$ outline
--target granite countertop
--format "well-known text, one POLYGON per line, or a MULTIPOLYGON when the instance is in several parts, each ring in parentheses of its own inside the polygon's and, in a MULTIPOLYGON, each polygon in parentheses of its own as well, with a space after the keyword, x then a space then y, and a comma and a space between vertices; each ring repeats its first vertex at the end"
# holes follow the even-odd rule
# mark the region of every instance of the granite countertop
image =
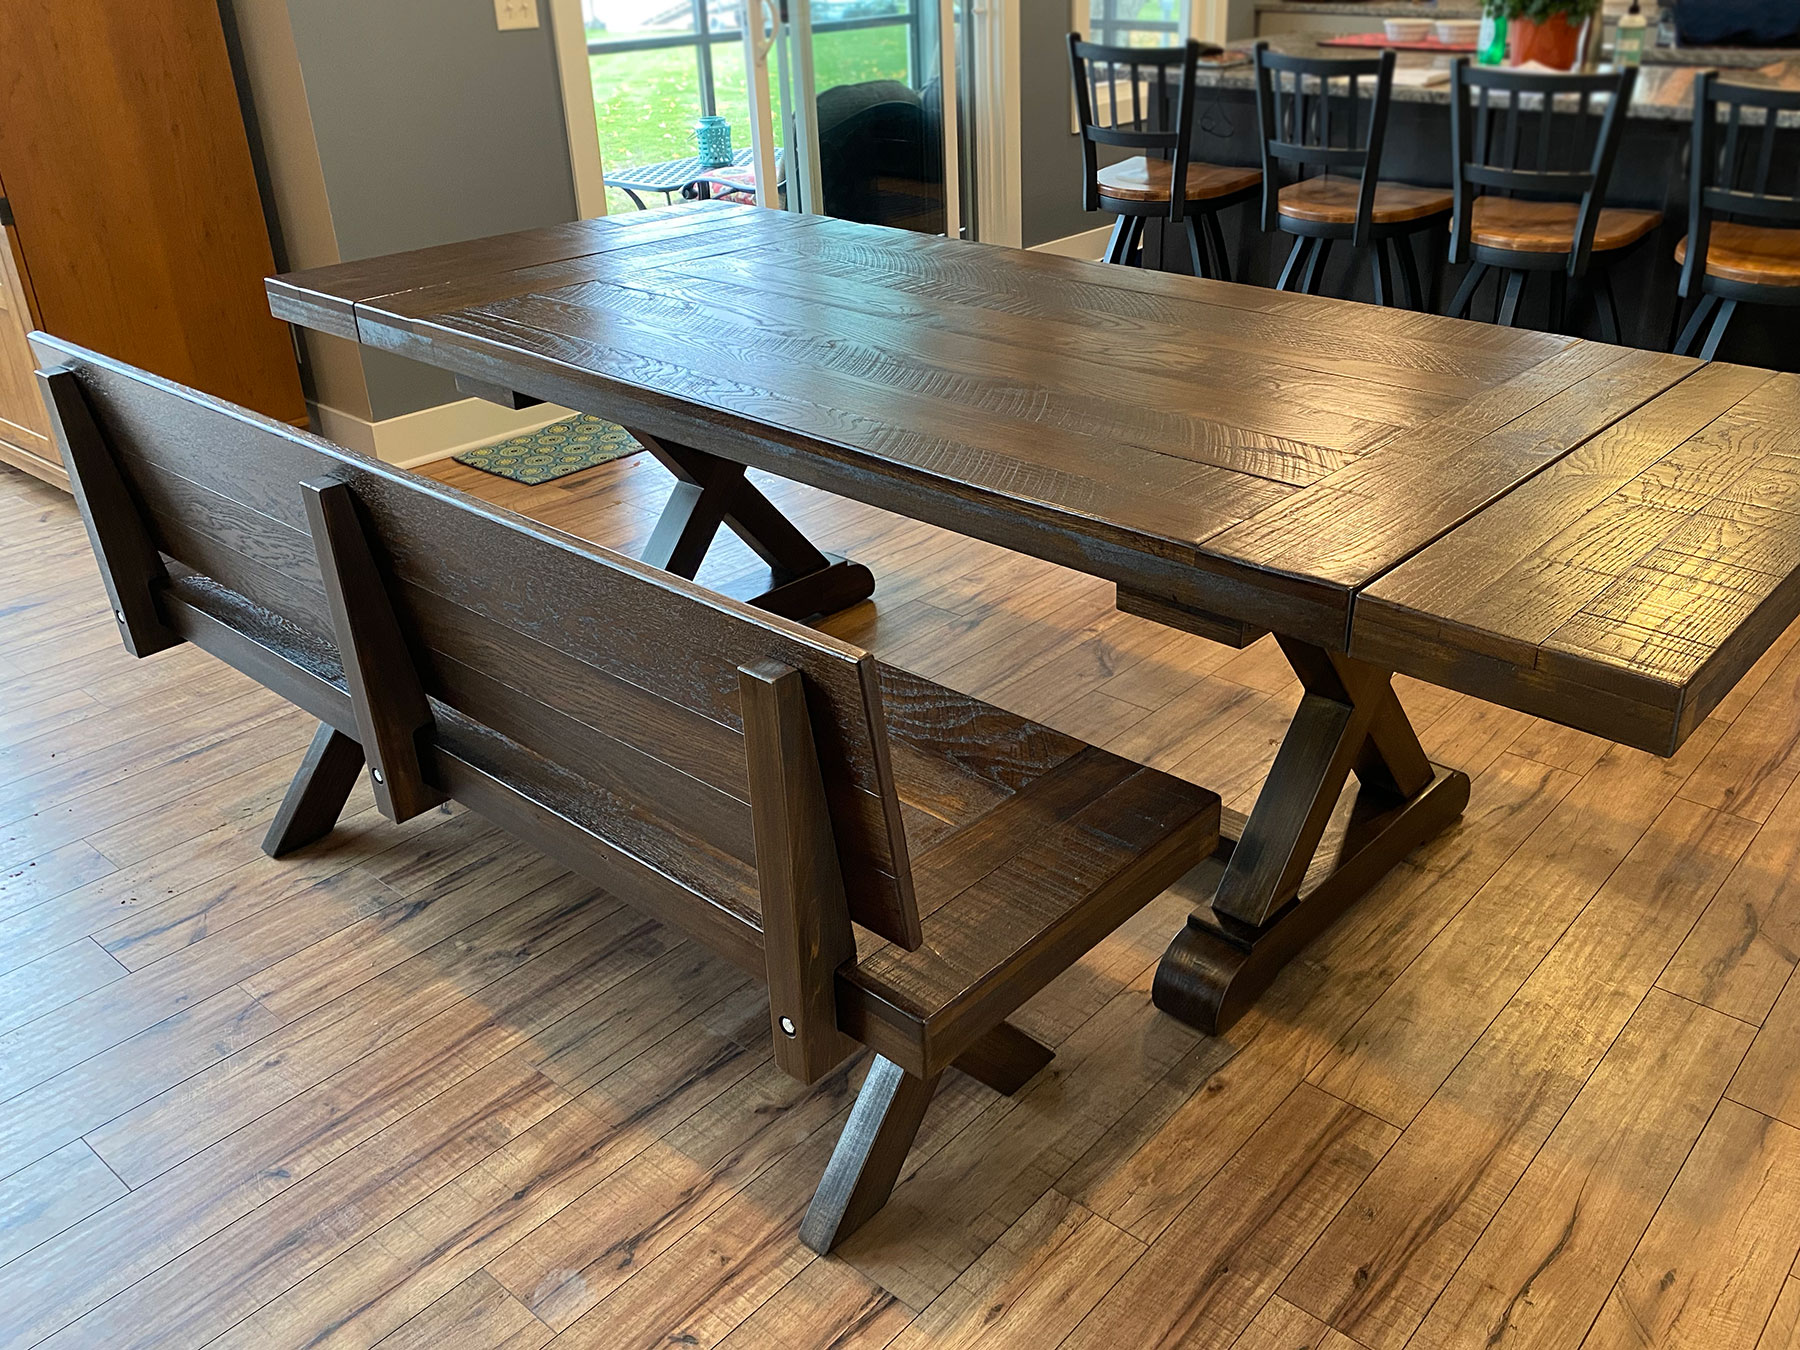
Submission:
POLYGON ((1256 12, 1282 12, 1298 14, 1337 15, 1379 19, 1389 17, 1409 17, 1438 19, 1479 18, 1482 12, 1481 0, 1388 0, 1387 4, 1373 0, 1256 0, 1256 12))
MULTIPOLYGON (((1629 113, 1631 117, 1652 120, 1687 121, 1692 116, 1692 89, 1698 66, 1682 63, 1648 63, 1641 69, 1636 92, 1629 113)), ((1731 77, 1735 83, 1772 85, 1786 90, 1800 90, 1800 58, 1772 53, 1754 53, 1770 59, 1754 67, 1737 67, 1731 77)), ((1371 50, 1321 45, 1319 38, 1332 35, 1297 33, 1266 38, 1271 50, 1289 55, 1343 59, 1366 58, 1371 50)), ((1210 67, 1202 63, 1199 74, 1200 83, 1216 87, 1250 89, 1255 81, 1249 65, 1210 67)), ((1396 82, 1393 92, 1395 102, 1431 103, 1447 107, 1451 98, 1448 83, 1424 86, 1396 82)), ((1453 58, 1443 54, 1399 51, 1396 58, 1399 70, 1426 68, 1448 70, 1453 58)), ((1246 50, 1254 44, 1243 40, 1228 45, 1246 50)))

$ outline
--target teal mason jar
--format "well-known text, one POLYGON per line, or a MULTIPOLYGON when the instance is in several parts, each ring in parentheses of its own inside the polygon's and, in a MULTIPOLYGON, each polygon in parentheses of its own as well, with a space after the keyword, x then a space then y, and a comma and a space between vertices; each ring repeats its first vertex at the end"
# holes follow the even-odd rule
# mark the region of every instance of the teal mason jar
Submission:
POLYGON ((734 164, 730 122, 722 116, 703 116, 696 122, 695 133, 698 149, 698 158, 702 168, 711 169, 728 167, 734 164))

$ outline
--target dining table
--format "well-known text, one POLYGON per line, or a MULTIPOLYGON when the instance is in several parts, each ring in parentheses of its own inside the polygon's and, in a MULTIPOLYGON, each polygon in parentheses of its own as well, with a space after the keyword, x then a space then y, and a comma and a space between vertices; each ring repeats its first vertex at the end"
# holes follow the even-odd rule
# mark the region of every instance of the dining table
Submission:
POLYGON ((1173 935, 1152 989, 1158 1007, 1209 1033, 1229 1027, 1289 960, 1413 849, 1456 820, 1469 799, 1467 775, 1429 760, 1393 687, 1396 672, 1664 756, 1675 751, 1800 610, 1800 377, 1526 331, 746 206, 700 202, 288 273, 266 285, 275 316, 452 372, 463 391, 517 407, 539 400, 601 416, 628 428, 676 479, 643 560, 692 578, 721 528, 736 532, 768 567, 739 597, 801 621, 869 599, 870 570, 820 549, 758 489, 747 468, 800 482, 1112 581, 1120 609, 1239 648, 1272 633, 1304 690, 1251 811, 1226 830, 1211 898, 1173 935))

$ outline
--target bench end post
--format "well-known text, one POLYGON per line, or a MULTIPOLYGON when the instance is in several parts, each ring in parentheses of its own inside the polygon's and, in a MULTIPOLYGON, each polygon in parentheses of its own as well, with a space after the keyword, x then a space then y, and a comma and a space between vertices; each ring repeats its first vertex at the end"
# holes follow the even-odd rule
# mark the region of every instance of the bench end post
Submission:
POLYGON ((154 590, 167 580, 166 569, 110 447, 96 422, 74 368, 66 366, 36 372, 44 404, 70 478, 72 493, 82 516, 123 644, 132 655, 141 658, 183 643, 184 639, 168 627, 157 604, 154 590))
POLYGON ((353 489, 338 477, 326 476, 300 484, 354 711, 378 806, 389 819, 400 823, 443 803, 445 795, 425 781, 420 748, 435 729, 434 714, 361 521, 353 489))
POLYGON ((774 1057, 784 1071, 806 1083, 816 1082, 857 1048, 857 1043, 838 1029, 835 978, 838 967, 856 961, 855 945, 829 806, 807 707, 804 676, 795 669, 770 661, 740 668, 739 677, 745 732, 774 1057))

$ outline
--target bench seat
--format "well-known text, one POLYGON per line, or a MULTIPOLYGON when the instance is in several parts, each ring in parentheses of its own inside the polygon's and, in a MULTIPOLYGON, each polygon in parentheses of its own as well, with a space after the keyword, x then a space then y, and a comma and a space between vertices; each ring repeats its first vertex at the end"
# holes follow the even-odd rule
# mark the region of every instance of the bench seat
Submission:
POLYGON ((800 1235, 826 1251, 883 1204, 942 1072, 954 1065, 1003 1092, 1017 1091, 1054 1053, 1004 1019, 1114 928, 1216 850, 1221 805, 1214 794, 880 662, 853 645, 58 340, 35 336, 47 403, 126 649, 141 657, 190 641, 290 699, 322 724, 264 843, 277 858, 326 836, 365 765, 379 809, 397 822, 455 800, 635 907, 667 921, 768 983, 772 1059, 802 1083, 821 1081, 866 1047, 875 1057, 800 1235))
POLYGON ((880 667, 897 788, 914 848, 912 868, 925 943, 911 952, 859 929, 857 962, 839 972, 840 1016, 850 1034, 923 1077, 937 1073, 964 1053, 980 1031, 1036 991, 1214 849, 1221 807, 1217 795, 905 672, 880 667))

